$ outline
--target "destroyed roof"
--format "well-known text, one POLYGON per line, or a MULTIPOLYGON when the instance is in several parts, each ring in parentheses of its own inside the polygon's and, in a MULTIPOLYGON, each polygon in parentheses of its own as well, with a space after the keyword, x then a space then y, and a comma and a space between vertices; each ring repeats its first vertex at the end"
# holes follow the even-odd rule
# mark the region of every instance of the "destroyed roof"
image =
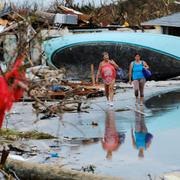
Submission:
POLYGON ((59 8, 57 9, 60 9, 63 13, 68 14, 73 14, 77 15, 80 20, 85 21, 89 21, 90 20, 90 16, 82 13, 79 11, 73 10, 75 9, 69 8, 61 5, 57 7, 59 8))
POLYGON ((159 18, 145 22, 141 23, 142 26, 147 26, 145 25, 149 26, 153 26, 156 25, 163 26, 178 27, 180 27, 180 12, 173 14, 165 17, 159 18))
POLYGON ((0 18, 9 14, 13 11, 11 6, 7 6, 6 3, 3 8, 0 12, 0 18))
POLYGON ((79 15, 82 14, 80 15, 84 14, 82 13, 71 8, 70 8, 60 5, 59 8, 67 12, 79 15))

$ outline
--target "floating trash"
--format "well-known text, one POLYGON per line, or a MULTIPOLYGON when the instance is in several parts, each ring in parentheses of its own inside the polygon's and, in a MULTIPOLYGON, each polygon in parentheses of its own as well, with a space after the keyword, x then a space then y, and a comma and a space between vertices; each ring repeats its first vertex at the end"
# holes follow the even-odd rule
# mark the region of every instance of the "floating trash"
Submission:
POLYGON ((59 158, 60 157, 58 153, 50 153, 50 157, 55 158, 59 158))

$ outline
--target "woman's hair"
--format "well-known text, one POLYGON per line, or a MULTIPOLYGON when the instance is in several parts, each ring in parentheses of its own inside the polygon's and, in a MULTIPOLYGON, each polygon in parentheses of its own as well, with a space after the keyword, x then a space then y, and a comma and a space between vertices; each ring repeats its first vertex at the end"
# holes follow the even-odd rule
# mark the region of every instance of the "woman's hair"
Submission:
POLYGON ((107 52, 103 52, 102 55, 103 58, 105 55, 109 55, 109 53, 107 52))
POLYGON ((134 55, 134 57, 138 55, 140 56, 140 53, 136 52, 134 55))

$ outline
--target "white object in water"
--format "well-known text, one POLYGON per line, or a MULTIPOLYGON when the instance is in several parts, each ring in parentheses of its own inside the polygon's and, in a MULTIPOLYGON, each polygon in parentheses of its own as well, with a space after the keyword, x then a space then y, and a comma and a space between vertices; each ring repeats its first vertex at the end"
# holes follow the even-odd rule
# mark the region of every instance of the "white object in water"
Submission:
POLYGON ((13 155, 11 154, 10 153, 9 158, 14 160, 25 161, 25 159, 21 156, 17 155, 13 155))
POLYGON ((148 114, 136 109, 137 108, 135 108, 129 106, 125 106, 131 110, 132 110, 136 112, 145 116, 150 116, 148 114))
POLYGON ((165 180, 180 180, 180 173, 179 175, 175 174, 168 174, 164 176, 165 180))

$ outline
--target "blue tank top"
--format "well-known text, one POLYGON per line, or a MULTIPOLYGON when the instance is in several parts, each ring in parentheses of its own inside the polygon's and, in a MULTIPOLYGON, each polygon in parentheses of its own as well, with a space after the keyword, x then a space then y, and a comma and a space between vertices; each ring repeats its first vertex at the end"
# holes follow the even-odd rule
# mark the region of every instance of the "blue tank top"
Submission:
POLYGON ((136 146, 138 150, 140 147, 141 147, 145 149, 146 149, 146 140, 145 142, 146 134, 148 133, 139 132, 135 132, 136 146))
POLYGON ((143 63, 142 60, 140 64, 136 64, 136 62, 135 61, 131 62, 134 64, 132 64, 133 66, 132 79, 134 80, 145 79, 145 78, 142 71, 143 67, 143 63))

